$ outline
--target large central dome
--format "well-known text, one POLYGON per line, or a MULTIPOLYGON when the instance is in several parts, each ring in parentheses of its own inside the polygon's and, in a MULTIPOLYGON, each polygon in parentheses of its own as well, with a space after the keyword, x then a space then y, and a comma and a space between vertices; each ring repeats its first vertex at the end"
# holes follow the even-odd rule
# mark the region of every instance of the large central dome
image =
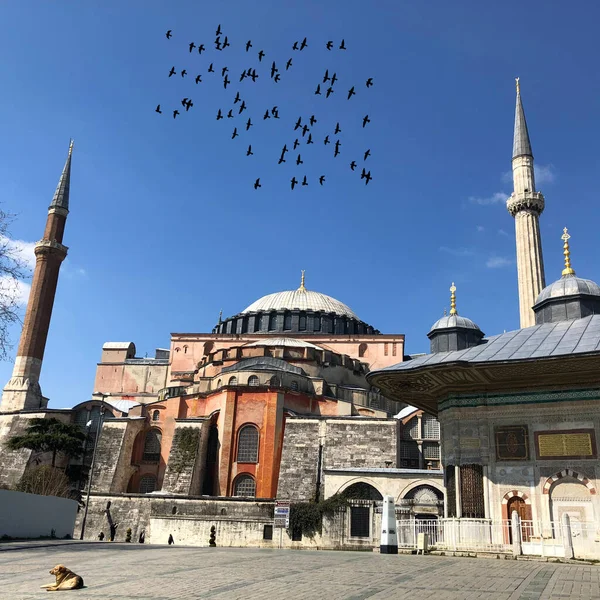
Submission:
POLYGON ((332 313, 353 318, 358 319, 357 315, 346 305, 338 300, 324 294, 318 292, 307 290, 302 287, 296 290, 278 292, 264 296, 254 302, 241 312, 242 314, 252 312, 265 312, 283 310, 317 311, 327 313, 332 313))

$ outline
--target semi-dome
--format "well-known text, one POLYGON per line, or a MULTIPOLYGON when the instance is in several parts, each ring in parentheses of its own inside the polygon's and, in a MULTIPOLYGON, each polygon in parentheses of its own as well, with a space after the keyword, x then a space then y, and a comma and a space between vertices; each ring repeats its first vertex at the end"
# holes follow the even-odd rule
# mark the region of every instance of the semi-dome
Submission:
POLYGON ((600 297, 600 286, 591 280, 582 278, 570 274, 563 276, 558 280, 547 286, 541 291, 536 300, 536 305, 549 299, 582 294, 590 296, 596 296, 600 297))

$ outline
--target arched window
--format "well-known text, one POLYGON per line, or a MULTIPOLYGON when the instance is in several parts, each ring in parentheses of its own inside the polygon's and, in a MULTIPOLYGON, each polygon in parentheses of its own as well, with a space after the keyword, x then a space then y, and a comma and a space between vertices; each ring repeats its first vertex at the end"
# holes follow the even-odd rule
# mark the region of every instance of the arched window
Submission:
POLYGON ((161 445, 161 433, 156 429, 150 429, 146 434, 144 445, 142 460, 145 462, 154 463, 158 463, 160 459, 161 445))
POLYGON ((292 328, 292 317, 291 313, 287 312, 284 315, 284 330, 291 330, 292 328))
POLYGON ((237 385, 237 377, 235 376, 233 376, 229 379, 228 384, 229 386, 233 386, 237 385))
POLYGON ((299 316, 299 331, 305 331, 307 328, 307 320, 306 313, 301 312, 299 316))
POLYGON ((235 479, 234 486, 234 496, 251 497, 255 497, 256 493, 256 484, 254 478, 250 475, 246 474, 242 474, 235 479))
POLYGON ((253 375, 249 377, 248 381, 248 385, 251 386, 259 386, 260 381, 259 380, 258 376, 253 375))
POLYGON ((269 317, 269 324, 268 329, 271 330, 275 330, 277 327, 277 314, 275 313, 271 313, 269 317))
POLYGON ((139 489, 139 493, 146 494, 155 491, 156 487, 156 478, 152 475, 145 475, 140 479, 139 489))
POLYGON ((160 417, 160 411, 158 410, 154 410, 152 414, 152 421, 159 421, 160 417))
POLYGON ((365 343, 361 343, 359 346, 359 357, 363 357, 367 356, 368 349, 368 345, 365 343))
POLYGON ((313 318, 313 330, 316 331, 320 331, 321 329, 321 319, 320 315, 314 315, 313 318))
POLYGON ((260 331, 262 327, 263 320, 262 315, 257 315, 255 318, 255 324, 254 331, 260 331))
POLYGON ((237 462, 252 463, 258 462, 259 433, 256 427, 252 425, 245 425, 240 428, 238 435, 238 439, 237 462))
POLYGON ((271 377, 270 382, 270 386, 273 387, 278 387, 280 386, 280 382, 279 378, 275 375, 271 377))
POLYGON ((293 391, 298 391, 299 388, 298 383, 297 381, 292 381, 290 384, 290 389, 293 391))

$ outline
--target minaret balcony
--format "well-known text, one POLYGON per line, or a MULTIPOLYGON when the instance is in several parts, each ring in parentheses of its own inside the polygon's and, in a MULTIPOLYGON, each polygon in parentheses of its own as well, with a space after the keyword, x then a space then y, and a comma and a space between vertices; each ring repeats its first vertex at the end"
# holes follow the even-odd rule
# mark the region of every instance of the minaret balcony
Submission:
POLYGON ((544 195, 540 192, 534 191, 526 191, 521 193, 513 193, 507 201, 507 208, 510 214, 514 217, 521 211, 531 211, 535 212, 539 215, 543 212, 545 205, 544 195))

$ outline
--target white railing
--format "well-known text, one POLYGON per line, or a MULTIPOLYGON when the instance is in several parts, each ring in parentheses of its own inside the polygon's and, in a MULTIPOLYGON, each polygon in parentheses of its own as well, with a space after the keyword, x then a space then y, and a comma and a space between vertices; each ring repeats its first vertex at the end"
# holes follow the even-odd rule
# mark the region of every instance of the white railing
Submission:
MULTIPOLYGON (((514 541, 513 528, 510 520, 495 521, 484 519, 401 519, 397 521, 398 544, 400 548, 416 549, 419 532, 427 534, 429 548, 442 551, 511 553, 549 557, 565 557, 565 547, 568 543, 564 522, 519 521, 515 531, 520 538, 514 541)), ((600 559, 600 525, 594 522, 582 522, 570 520, 570 537, 572 541, 573 553, 576 558, 591 558, 600 559)))

